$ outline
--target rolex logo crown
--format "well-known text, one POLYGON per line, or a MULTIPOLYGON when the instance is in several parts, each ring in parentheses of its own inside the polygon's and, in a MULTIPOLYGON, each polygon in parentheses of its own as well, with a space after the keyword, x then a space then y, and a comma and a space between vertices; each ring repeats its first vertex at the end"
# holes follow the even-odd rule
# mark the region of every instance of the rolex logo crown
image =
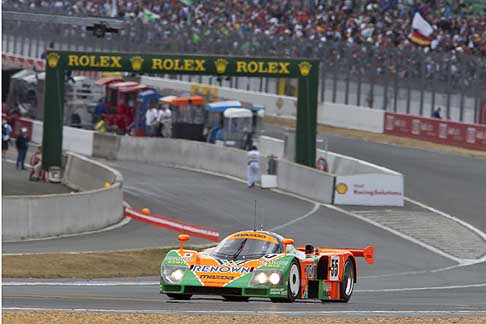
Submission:
POLYGON ((56 53, 49 53, 47 57, 47 63, 50 68, 55 68, 57 65, 59 61, 60 55, 56 53))
POLYGON ((304 61, 299 64, 298 65, 301 75, 305 77, 309 75, 312 65, 308 62, 304 61))
POLYGON ((140 71, 142 67, 144 60, 141 56, 135 56, 130 59, 130 60, 132 68, 135 71, 140 71))
POLYGON ((225 59, 218 59, 215 61, 216 69, 217 73, 224 73, 229 62, 225 59))

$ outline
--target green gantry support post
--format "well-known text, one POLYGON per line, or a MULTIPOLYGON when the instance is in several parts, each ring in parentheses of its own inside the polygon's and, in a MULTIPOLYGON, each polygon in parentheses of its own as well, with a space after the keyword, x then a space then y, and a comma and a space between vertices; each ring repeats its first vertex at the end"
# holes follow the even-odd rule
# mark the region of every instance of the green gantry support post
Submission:
POLYGON ((63 127, 64 99, 64 71, 60 69, 52 69, 46 68, 45 88, 43 133, 42 144, 42 167, 45 171, 51 166, 62 166, 62 149, 63 127))
POLYGON ((200 75, 262 77, 277 78, 297 78, 299 87, 298 92, 296 142, 296 162, 302 164, 313 167, 315 163, 316 130, 319 60, 301 59, 215 56, 195 55, 175 55, 132 53, 118 53, 49 51, 47 54, 45 96, 44 100, 45 106, 43 141, 43 169, 47 170, 50 166, 61 166, 62 158, 62 143, 64 100, 64 74, 66 70, 103 71, 145 73, 182 74, 200 75))
POLYGON ((298 91, 297 114, 296 130, 295 157, 296 163, 302 164, 311 167, 315 167, 316 155, 316 137, 317 117, 318 95, 318 76, 319 66, 317 65, 315 69, 312 70, 308 78, 298 78, 298 91))

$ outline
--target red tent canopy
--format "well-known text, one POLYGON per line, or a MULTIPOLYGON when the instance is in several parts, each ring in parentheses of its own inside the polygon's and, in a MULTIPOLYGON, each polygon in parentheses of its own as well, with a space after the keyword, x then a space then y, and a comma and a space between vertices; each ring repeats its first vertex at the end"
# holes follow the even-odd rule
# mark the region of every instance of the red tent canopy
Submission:
POLYGON ((112 77, 105 77, 107 78, 102 78, 96 81, 95 84, 101 86, 107 85, 116 82, 122 82, 123 80, 123 79, 112 77))
POLYGON ((124 87, 119 90, 120 93, 136 92, 139 92, 145 90, 149 88, 147 85, 141 84, 137 84, 139 85, 124 87))

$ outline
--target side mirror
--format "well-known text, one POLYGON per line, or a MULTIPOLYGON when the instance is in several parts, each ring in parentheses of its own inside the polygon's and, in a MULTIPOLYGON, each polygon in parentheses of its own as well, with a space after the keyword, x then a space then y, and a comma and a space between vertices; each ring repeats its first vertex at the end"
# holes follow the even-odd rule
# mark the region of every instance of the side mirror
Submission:
POLYGON ((182 256, 184 249, 184 242, 190 240, 190 236, 186 234, 180 234, 178 237, 178 238, 180 242, 180 253, 182 256))
POLYGON ((289 238, 284 238, 282 241, 282 242, 284 246, 284 255, 286 255, 286 253, 287 245, 292 244, 294 244, 294 240, 289 238))

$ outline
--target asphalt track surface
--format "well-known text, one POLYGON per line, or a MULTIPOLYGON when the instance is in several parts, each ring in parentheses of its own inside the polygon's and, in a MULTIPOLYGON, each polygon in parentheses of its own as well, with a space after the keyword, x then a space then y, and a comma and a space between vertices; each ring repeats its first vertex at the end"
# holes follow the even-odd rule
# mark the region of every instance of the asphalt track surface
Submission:
MULTIPOLYGON (((321 246, 354 247, 376 246, 376 264, 371 266, 360 260, 358 285, 349 304, 298 302, 291 304, 273 304, 265 300, 256 299, 247 303, 225 303, 218 297, 197 296, 190 301, 176 302, 158 294, 157 278, 147 278, 146 282, 105 283, 101 286, 76 285, 72 282, 57 286, 48 283, 32 286, 3 284, 3 309, 27 308, 82 309, 113 311, 173 312, 184 314, 205 314, 208 310, 215 314, 277 315, 300 316, 310 315, 327 316, 455 316, 486 315, 486 263, 457 267, 454 262, 383 230, 332 209, 275 192, 257 189, 250 190, 242 183, 220 177, 184 170, 167 168, 159 165, 119 161, 114 164, 125 176, 126 201, 136 208, 149 207, 154 213, 220 229, 223 234, 253 227, 253 202, 257 200, 257 214, 263 221, 265 229, 277 228, 279 233, 294 238, 299 245, 309 243, 321 246), (299 221, 290 223, 300 217, 299 221)), ((331 150, 380 164, 404 173, 406 177, 407 195, 469 222, 482 230, 486 227, 484 189, 474 192, 486 181, 486 164, 484 160, 365 142, 346 138, 330 137, 329 142, 331 150)), ((90 235, 44 241, 4 244, 4 252, 26 252, 108 250, 175 244, 175 234, 133 220, 126 226, 107 232, 90 235)), ((195 239, 192 244, 206 243, 195 239)))

